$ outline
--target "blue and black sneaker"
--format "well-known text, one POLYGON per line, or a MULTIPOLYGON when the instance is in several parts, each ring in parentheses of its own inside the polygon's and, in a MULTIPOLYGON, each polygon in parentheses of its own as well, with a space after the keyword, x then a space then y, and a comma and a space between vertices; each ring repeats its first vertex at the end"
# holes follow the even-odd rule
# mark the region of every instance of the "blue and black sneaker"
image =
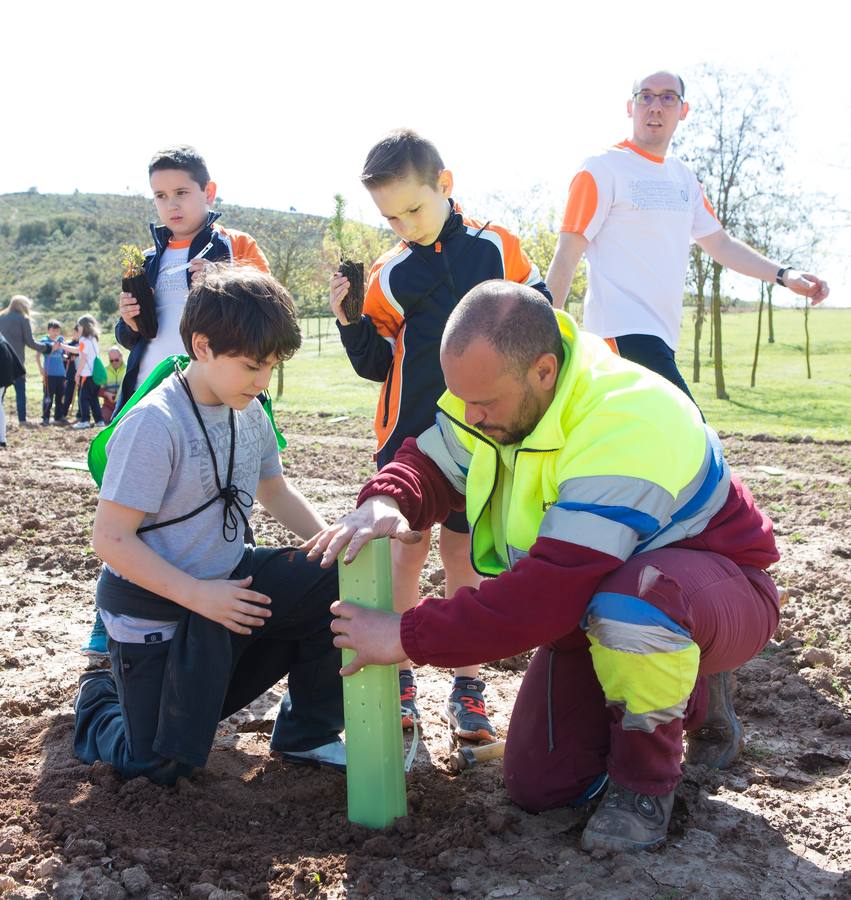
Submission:
POLYGON ((478 679, 456 676, 451 693, 447 699, 444 711, 444 718, 448 721, 450 729, 454 737, 464 740, 482 743, 490 743, 496 741, 496 733, 487 716, 483 695, 485 683, 478 679))
POLYGON ((105 657, 109 655, 108 646, 108 635, 101 617, 99 611, 97 611, 88 642, 81 649, 81 653, 89 657, 105 657))
POLYGON ((415 722, 420 723, 420 713, 416 704, 417 687, 413 671, 409 669, 399 670, 399 680, 402 729, 413 729, 415 722))

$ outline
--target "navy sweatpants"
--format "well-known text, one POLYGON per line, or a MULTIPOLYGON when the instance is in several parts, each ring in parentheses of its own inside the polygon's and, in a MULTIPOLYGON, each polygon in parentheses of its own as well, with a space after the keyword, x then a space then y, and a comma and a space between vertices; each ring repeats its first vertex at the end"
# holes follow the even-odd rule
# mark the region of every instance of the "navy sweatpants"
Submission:
MULTIPOLYGON (((248 636, 229 632, 233 656, 230 683, 221 709, 220 720, 243 708, 288 674, 288 686, 271 738, 271 749, 282 751, 305 751, 339 739, 343 726, 342 682, 339 673, 342 653, 332 645, 330 604, 338 597, 337 569, 324 570, 298 550, 279 552, 270 548, 254 548, 248 566, 240 565, 232 577, 255 575, 250 588, 271 597, 271 616, 248 636)), ((169 692, 162 689, 170 641, 147 644, 109 642, 112 671, 84 683, 76 703, 74 751, 82 761, 92 763, 99 759, 111 764, 125 777, 145 776, 158 783, 170 784, 193 771, 191 766, 159 755, 153 750, 161 702, 169 702, 169 692)))

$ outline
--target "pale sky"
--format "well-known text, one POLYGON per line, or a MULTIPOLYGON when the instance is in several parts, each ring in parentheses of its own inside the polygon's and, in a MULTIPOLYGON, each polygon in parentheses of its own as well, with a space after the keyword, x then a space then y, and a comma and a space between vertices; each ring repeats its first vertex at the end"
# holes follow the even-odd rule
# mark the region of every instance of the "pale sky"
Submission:
MULTIPOLYGON (((385 131, 404 124, 432 138, 455 177, 455 195, 468 208, 488 217, 487 198, 494 193, 523 199, 534 185, 543 185, 546 204, 561 210, 572 173, 583 158, 632 133, 624 108, 635 74, 664 67, 687 72, 705 61, 751 74, 760 68, 785 85, 790 97, 787 172, 808 191, 835 194, 845 210, 851 209, 851 84, 846 33, 828 2, 788 3, 718 2, 653 8, 611 0, 578 11, 575 4, 529 0, 449 3, 221 2, 176 4, 80 2, 73 4, 36 1, 6 6, 1 57, 5 134, 0 149, 0 194, 13 191, 142 193, 149 197, 146 162, 159 146, 191 142, 203 153, 224 202, 331 215, 334 193, 344 193, 350 217, 379 223, 358 177, 367 150, 385 131)), ((851 306, 851 228, 833 231, 820 273, 830 281, 834 303, 851 306)))

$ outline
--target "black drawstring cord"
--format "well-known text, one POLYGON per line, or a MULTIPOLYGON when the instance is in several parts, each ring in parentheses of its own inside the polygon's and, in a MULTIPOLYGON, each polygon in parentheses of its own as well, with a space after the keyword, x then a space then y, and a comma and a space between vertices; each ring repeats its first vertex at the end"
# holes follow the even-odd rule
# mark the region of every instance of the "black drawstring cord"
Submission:
POLYGON ((182 522, 200 513, 220 499, 224 501, 222 534, 225 540, 230 543, 237 540, 239 521, 237 514, 243 521, 245 540, 249 543, 254 544, 253 534, 244 510, 250 510, 253 505, 253 499, 247 492, 232 484, 232 480, 235 457, 235 420, 233 408, 229 410, 230 443, 226 485, 222 487, 218 471, 215 452, 202 418, 187 381, 176 362, 175 367, 175 377, 185 391, 189 399, 194 413, 206 441, 211 459, 217 494, 192 512, 165 522, 157 523, 139 528, 137 534, 182 522))

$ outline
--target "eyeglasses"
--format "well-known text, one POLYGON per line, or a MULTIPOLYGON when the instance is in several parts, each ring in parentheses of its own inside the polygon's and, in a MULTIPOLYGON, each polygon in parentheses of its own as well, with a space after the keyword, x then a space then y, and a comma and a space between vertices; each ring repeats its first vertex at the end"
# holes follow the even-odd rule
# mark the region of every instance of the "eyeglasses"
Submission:
POLYGON ((684 100, 682 96, 672 91, 668 91, 657 93, 646 91, 640 91, 633 94, 633 100, 638 104, 642 106, 648 106, 652 104, 657 97, 663 107, 673 107, 684 100))
POLYGON ((110 362, 120 362, 120 357, 116 357, 110 356, 109 359, 110 362))

